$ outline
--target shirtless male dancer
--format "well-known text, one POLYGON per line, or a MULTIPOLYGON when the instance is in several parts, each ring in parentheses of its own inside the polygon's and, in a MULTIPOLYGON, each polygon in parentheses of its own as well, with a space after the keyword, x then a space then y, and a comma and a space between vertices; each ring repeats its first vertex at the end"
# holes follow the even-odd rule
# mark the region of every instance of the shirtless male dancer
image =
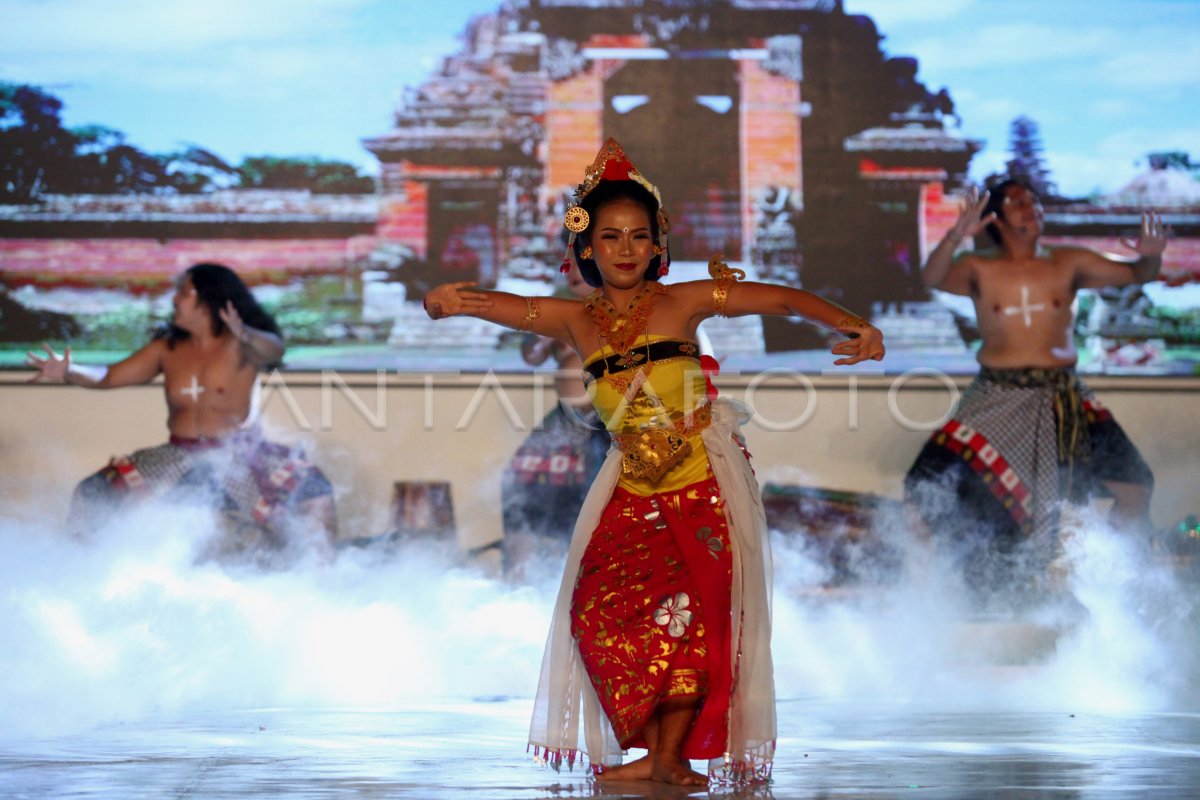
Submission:
POLYGON ((107 367, 75 364, 69 346, 61 356, 44 343, 45 356, 29 353, 27 363, 39 371, 30 381, 67 383, 91 389, 110 389, 149 383, 162 373, 170 443, 114 458, 109 465, 80 484, 72 501, 71 526, 75 533, 97 525, 98 513, 103 514, 134 496, 155 496, 174 489, 212 489, 223 495, 218 506, 246 522, 280 534, 280 526, 297 512, 312 520, 330 542, 335 528, 332 488, 327 479, 298 452, 265 441, 252 423, 259 369, 280 362, 286 346, 272 317, 260 307, 239 277, 231 269, 219 264, 197 264, 180 275, 172 301, 173 315, 169 329, 126 358, 107 367))
POLYGON ((1044 232, 1044 211, 1036 193, 1021 181, 1010 178, 981 197, 972 190, 957 222, 928 257, 922 276, 926 286, 973 299, 982 341, 977 357, 981 368, 951 421, 933 434, 906 477, 907 493, 935 535, 957 552, 972 579, 990 580, 987 553, 1011 554, 1026 542, 1033 542, 1049 558, 1061 500, 1085 501, 1090 493, 1112 497, 1111 521, 1126 527, 1146 528, 1154 476, 1112 416, 1077 377, 1073 302, 1079 290, 1146 282, 1158 276, 1167 240, 1160 217, 1153 211, 1143 212, 1139 237, 1121 241, 1137 255, 1129 259, 1075 246, 1047 247, 1038 243, 1044 232), (957 252, 962 243, 985 229, 997 247, 985 250, 957 252))

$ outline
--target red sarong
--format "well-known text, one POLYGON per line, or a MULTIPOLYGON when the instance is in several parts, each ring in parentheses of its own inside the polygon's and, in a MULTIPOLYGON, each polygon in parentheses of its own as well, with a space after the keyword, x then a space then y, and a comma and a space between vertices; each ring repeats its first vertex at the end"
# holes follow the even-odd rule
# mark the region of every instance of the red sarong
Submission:
POLYGON ((642 730, 660 701, 669 697, 701 697, 702 703, 683 746, 684 759, 716 758, 725 754, 730 690, 730 597, 732 558, 723 501, 715 479, 710 478, 678 490, 641 497, 617 487, 583 556, 572 599, 572 630, 588 674, 622 748, 646 748, 642 730))

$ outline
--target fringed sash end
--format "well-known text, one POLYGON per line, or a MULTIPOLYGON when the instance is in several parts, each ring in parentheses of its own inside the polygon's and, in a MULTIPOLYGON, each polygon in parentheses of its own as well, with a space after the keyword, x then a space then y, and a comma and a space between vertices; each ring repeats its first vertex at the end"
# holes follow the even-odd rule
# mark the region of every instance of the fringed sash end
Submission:
MULTIPOLYGON (((530 743, 527 747, 527 753, 532 751, 532 760, 540 766, 546 766, 556 771, 560 771, 565 763, 569 772, 573 770, 577 761, 582 768, 586 766, 586 758, 578 749, 553 749, 530 743)), ((593 772, 598 771, 593 768, 593 772)))

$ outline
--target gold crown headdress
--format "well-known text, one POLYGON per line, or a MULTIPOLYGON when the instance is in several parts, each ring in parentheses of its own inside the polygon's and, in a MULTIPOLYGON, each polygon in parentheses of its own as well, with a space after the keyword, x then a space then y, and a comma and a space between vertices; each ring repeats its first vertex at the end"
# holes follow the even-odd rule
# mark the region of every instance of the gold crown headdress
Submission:
MULTIPOLYGON (((658 240, 654 252, 661 257, 659 276, 665 275, 667 270, 667 254, 666 241, 670 226, 669 218, 662 204, 662 199, 658 188, 644 177, 630 161, 617 141, 610 137, 601 148, 594 161, 585 171, 584 180, 576 188, 572 205, 564 213, 564 225, 570 232, 568 248, 573 247, 576 235, 586 230, 590 223, 590 216, 580 203, 604 180, 632 180, 647 190, 656 201, 657 209, 658 240)), ((564 260, 562 272, 567 272, 568 261, 564 260)))

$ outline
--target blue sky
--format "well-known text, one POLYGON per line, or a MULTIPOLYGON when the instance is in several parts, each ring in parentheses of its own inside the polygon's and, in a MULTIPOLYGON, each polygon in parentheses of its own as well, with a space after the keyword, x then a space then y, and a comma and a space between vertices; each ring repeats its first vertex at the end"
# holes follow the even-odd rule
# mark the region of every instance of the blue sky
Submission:
MULTIPOLYGON (((38 84, 64 98, 67 124, 99 123, 124 131, 135 145, 157 153, 189 142, 205 146, 234 162, 250 154, 314 154, 373 167, 373 158, 361 148, 360 138, 384 132, 404 87, 418 85, 443 56, 459 49, 459 35, 470 16, 495 10, 500 0, 304 0, 0 0, 0 79, 38 84)), ((884 37, 885 52, 918 58, 921 78, 934 90, 946 86, 956 101, 966 135, 986 140, 985 150, 974 160, 973 175, 985 175, 1006 161, 1009 122, 1023 112, 1039 122, 1049 165, 1062 190, 1073 194, 1116 190, 1142 167, 1147 150, 1184 150, 1200 161, 1200 0, 846 0, 847 11, 872 15, 884 37)))

